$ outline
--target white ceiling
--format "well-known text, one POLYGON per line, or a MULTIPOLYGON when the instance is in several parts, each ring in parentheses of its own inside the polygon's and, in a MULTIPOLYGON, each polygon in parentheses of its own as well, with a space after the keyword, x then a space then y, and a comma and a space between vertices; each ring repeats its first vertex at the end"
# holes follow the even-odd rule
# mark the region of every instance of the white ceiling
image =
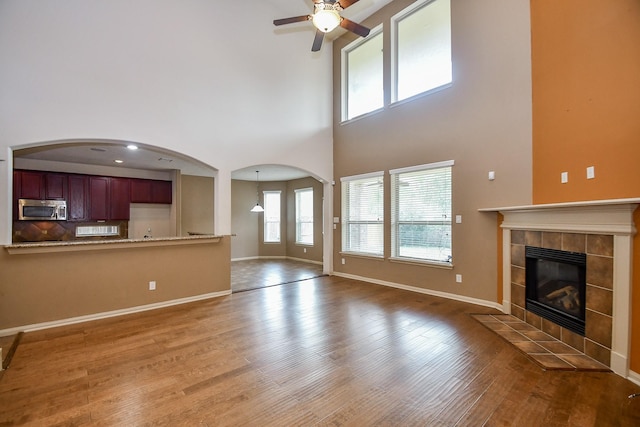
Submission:
MULTIPOLYGON (((20 158, 108 166, 119 166, 113 162, 117 159, 124 161, 120 165, 127 168, 154 170, 180 170, 183 174, 211 176, 215 171, 209 166, 190 157, 151 146, 140 146, 138 150, 133 151, 126 149, 125 143, 115 142, 76 140, 72 143, 56 144, 14 151, 14 158, 20 158)), ((286 63, 291 55, 314 55, 310 52, 314 31, 311 22, 302 22, 279 27, 268 26, 274 19, 309 14, 313 9, 313 0, 262 0, 262 7, 250 7, 251 22, 262 24, 249 30, 255 33, 264 31, 266 36, 284 37, 287 41, 291 38, 300 38, 298 46, 308 46, 308 48, 293 52, 288 51, 273 53, 273 49, 267 49, 271 55, 281 55, 273 58, 274 62, 286 63)), ((255 170, 260 170, 260 181, 287 180, 310 176, 307 172, 291 167, 274 164, 271 159, 270 164, 253 165, 232 172, 232 179, 249 180, 256 180, 255 170)), ((355 22, 360 22, 392 0, 360 0, 341 13, 355 22)), ((256 77, 261 75, 261 67, 249 66, 236 58, 232 61, 227 61, 229 66, 238 66, 241 74, 253 69, 256 77)), ((286 138, 297 138, 301 124, 296 124, 295 120, 286 127, 289 134, 286 138)), ((332 48, 329 42, 343 34, 345 30, 338 28, 328 35, 323 50, 332 48)), ((255 106, 264 103, 265 94, 248 92, 248 88, 243 96, 252 93, 256 99, 255 106)), ((223 15, 225 7, 235 10, 233 6, 221 1, 218 7, 223 15)), ((236 32, 248 30, 236 27, 236 32)), ((292 90, 296 91, 295 86, 290 82, 292 90)), ((251 135, 245 135, 245 139, 249 140, 251 135)), ((281 96, 281 101, 286 101, 286 97, 281 96)), ((251 114, 245 107, 246 114, 251 114)), ((249 126, 254 129, 259 126, 249 126)), ((163 3, 157 6, 162 7, 163 3)))

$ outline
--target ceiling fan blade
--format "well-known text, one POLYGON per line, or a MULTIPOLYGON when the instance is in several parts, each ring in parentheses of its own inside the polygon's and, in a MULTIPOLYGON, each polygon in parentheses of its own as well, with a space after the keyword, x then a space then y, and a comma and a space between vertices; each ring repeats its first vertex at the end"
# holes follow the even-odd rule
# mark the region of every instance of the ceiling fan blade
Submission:
POLYGON ((337 3, 339 3, 340 7, 342 7, 342 9, 346 9, 347 8, 353 4, 359 1, 360 0, 338 0, 337 3))
POLYGON ((365 37, 370 33, 370 29, 352 21, 346 18, 343 18, 340 23, 340 26, 350 31, 363 37, 365 37))
POLYGON ((306 21, 312 18, 308 15, 303 15, 305 16, 299 16, 273 20, 273 24, 277 26, 282 25, 299 22, 306 21))
POLYGON ((320 50, 323 40, 325 33, 319 30, 317 30, 314 39, 311 51, 316 52, 320 50))

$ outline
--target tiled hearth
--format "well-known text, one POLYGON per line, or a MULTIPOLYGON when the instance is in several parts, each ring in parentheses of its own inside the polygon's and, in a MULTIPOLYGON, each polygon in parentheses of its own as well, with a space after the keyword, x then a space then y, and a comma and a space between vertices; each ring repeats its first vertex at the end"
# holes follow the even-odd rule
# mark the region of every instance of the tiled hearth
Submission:
POLYGON ((610 367, 612 337, 613 271, 613 235, 586 234, 523 230, 512 230, 511 235, 511 314, 605 365, 610 367), (586 282, 587 282, 585 332, 584 337, 556 324, 525 309, 525 246, 530 246, 574 252, 587 253, 586 282))
POLYGON ((609 371, 607 366, 587 356, 582 352, 562 342, 550 335, 512 315, 488 315, 471 315, 478 321, 524 353, 546 370, 569 370, 592 371, 609 371))
POLYGON ((640 203, 640 199, 613 200, 485 209, 481 211, 497 211, 503 214, 503 264, 502 268, 503 284, 503 312, 519 319, 603 364, 623 377, 629 377, 629 363, 631 316, 631 283, 633 236, 636 232, 632 214, 640 203), (587 288, 586 297, 585 337, 567 330, 525 309, 525 246, 534 246, 544 248, 587 253, 586 276, 587 288))

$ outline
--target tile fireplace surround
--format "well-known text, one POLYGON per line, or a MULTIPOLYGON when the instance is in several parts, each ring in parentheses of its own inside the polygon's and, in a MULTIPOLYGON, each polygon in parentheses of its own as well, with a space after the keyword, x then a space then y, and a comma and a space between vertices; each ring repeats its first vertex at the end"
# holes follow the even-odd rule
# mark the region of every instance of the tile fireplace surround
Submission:
POLYGON ((632 253, 633 236, 636 232, 633 220, 633 213, 640 204, 640 199, 618 199, 613 200, 481 209, 486 212, 500 212, 505 217, 502 224, 503 234, 503 311, 516 317, 557 338, 609 367, 617 374, 628 379, 631 323, 632 253), (585 338, 567 330, 525 309, 524 293, 525 275, 524 246, 532 246, 587 253, 587 289, 585 338))

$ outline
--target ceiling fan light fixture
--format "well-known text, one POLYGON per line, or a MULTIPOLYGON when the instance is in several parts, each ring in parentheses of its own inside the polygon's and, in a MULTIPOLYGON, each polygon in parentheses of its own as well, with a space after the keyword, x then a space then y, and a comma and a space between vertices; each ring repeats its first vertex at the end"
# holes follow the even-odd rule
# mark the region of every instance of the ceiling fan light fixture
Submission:
POLYGON ((339 14, 336 10, 330 9, 320 9, 313 15, 312 22, 315 27, 322 32, 327 33, 331 31, 337 27, 341 23, 341 18, 339 14))

